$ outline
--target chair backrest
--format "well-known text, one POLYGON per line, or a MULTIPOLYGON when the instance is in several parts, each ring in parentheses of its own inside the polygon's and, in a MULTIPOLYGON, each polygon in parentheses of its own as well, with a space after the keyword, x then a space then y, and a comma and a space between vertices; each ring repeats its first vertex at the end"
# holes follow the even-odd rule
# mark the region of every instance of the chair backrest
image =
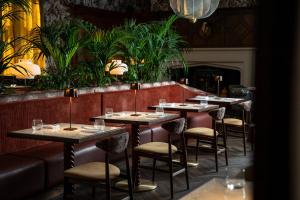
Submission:
POLYGON ((252 101, 250 100, 248 101, 246 101, 239 104, 242 108, 243 109, 248 112, 251 111, 252 103, 252 101))
POLYGON ((225 109, 226 111, 225 107, 220 107, 222 108, 215 109, 208 112, 209 115, 215 120, 221 120, 223 119, 225 114, 225 109))
POLYGON ((163 128, 169 132, 171 134, 181 134, 183 132, 185 124, 185 119, 183 118, 178 118, 180 119, 176 119, 162 124, 162 128, 163 128))
POLYGON ((128 131, 114 136, 106 140, 101 141, 96 143, 96 146, 101 149, 109 153, 118 153, 125 152, 123 151, 127 148, 129 137, 128 131))

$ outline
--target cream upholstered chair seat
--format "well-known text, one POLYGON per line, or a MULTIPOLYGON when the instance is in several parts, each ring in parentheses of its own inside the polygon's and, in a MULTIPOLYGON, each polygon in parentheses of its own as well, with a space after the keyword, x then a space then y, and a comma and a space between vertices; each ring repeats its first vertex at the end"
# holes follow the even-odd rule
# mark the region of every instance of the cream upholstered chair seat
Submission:
POLYGON ((242 126, 243 124, 242 120, 234 118, 224 118, 224 124, 227 125, 242 126))
MULTIPOLYGON (((150 142, 138 146, 134 148, 135 151, 151 153, 166 154, 168 154, 168 143, 160 142, 150 142)), ((173 152, 174 154, 177 150, 177 147, 173 145, 171 145, 172 154, 173 152)))
MULTIPOLYGON (((69 178, 85 180, 90 181, 104 181, 106 176, 105 173, 105 163, 101 162, 91 162, 89 163, 83 164, 69 169, 65 171, 64 175, 69 178)), ((110 179, 113 179, 119 176, 120 174, 120 170, 117 166, 110 164, 109 165, 110 179)))
MULTIPOLYGON (((185 133, 185 134, 192 135, 196 135, 194 136, 200 135, 212 137, 214 136, 214 129, 203 127, 194 127, 196 128, 191 128, 186 130, 185 133)), ((215 133, 218 135, 218 132, 215 133)))

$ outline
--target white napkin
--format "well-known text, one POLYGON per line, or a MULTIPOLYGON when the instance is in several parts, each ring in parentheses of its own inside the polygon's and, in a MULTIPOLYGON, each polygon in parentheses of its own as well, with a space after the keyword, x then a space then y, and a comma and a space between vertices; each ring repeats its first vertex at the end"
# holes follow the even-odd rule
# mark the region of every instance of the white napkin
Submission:
POLYGON ((82 130, 80 131, 85 132, 100 132, 101 130, 97 128, 95 128, 91 126, 82 126, 81 128, 82 130))

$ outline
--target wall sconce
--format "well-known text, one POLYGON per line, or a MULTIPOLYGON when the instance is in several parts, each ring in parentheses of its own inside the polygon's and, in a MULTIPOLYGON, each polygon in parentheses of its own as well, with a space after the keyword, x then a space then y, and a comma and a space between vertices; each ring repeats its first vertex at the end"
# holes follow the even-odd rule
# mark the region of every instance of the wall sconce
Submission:
POLYGON ((141 114, 137 114, 136 109, 137 111, 136 106, 137 108, 136 102, 136 98, 137 90, 140 90, 141 86, 141 84, 137 82, 135 83, 131 83, 130 85, 130 89, 133 90, 134 90, 135 100, 135 113, 130 116, 138 116, 141 114))
MULTIPOLYGON (((187 85, 188 85, 188 79, 186 78, 181 78, 180 80, 180 84, 187 85)), ((183 92, 182 97, 183 95, 183 102, 182 100, 183 103, 179 106, 186 106, 185 101, 185 88, 183 88, 183 92)))
POLYGON ((66 88, 64 91, 64 97, 69 97, 69 127, 64 129, 64 130, 71 131, 78 129, 76 128, 72 128, 71 126, 72 120, 71 122, 72 116, 71 118, 72 108, 72 98, 77 98, 78 96, 78 90, 74 88, 66 88))
POLYGON ((196 19, 201 19, 209 17, 217 8, 220 0, 168 0, 170 1, 170 5, 175 14, 181 17, 189 19, 189 20, 194 23, 198 20, 196 19))

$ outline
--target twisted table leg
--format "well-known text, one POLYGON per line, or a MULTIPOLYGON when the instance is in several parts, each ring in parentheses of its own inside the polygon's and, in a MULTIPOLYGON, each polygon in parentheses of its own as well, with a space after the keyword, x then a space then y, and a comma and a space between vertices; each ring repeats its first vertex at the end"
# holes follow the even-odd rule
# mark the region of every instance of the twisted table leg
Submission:
MULTIPOLYGON (((140 163, 140 158, 133 152, 132 158, 133 160, 133 164, 132 171, 134 183, 135 187, 136 186, 140 185, 140 180, 141 176, 139 167, 140 163)), ((137 124, 132 124, 132 148, 133 150, 136 146, 140 145, 140 132, 139 125, 137 124)))
MULTIPOLYGON (((76 146, 72 143, 64 143, 64 170, 71 168, 75 166, 75 161, 74 146, 76 146)), ((67 197, 67 194, 73 194, 74 190, 74 185, 69 183, 65 178, 64 183, 64 199, 68 198, 67 197)))

